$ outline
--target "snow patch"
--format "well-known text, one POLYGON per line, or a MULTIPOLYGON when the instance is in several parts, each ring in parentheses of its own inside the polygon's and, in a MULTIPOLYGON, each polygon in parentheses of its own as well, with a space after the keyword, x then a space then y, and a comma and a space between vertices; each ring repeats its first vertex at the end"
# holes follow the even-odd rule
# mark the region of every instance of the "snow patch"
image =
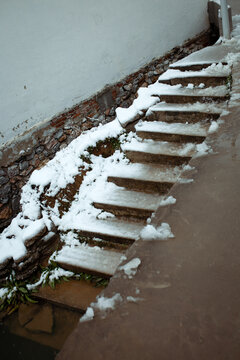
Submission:
POLYGON ((140 237, 141 235, 141 239, 145 241, 156 240, 166 240, 170 238, 174 238, 174 236, 168 223, 162 223, 161 226, 160 226, 156 228, 152 225, 146 225, 141 232, 140 237))
POLYGON ((132 279, 133 277, 136 273, 138 268, 141 263, 141 260, 138 258, 134 258, 126 264, 122 266, 119 267, 119 271, 120 270, 124 271, 125 275, 127 275, 129 279, 132 279))
POLYGON ((91 306, 95 309, 97 309, 101 311, 105 311, 109 309, 114 310, 116 304, 121 302, 123 300, 122 296, 118 293, 111 298, 107 298, 103 296, 101 296, 97 298, 97 302, 93 303, 91 303, 91 306))
POLYGON ((218 122, 214 121, 212 121, 210 126, 208 130, 208 133, 211 134, 217 131, 219 127, 218 122))
POLYGON ((205 143, 207 142, 202 142, 201 144, 197 144, 196 147, 196 152, 194 156, 195 158, 208 155, 209 154, 213 152, 211 147, 210 146, 205 143))
POLYGON ((172 196, 170 196, 165 199, 161 200, 159 205, 161 206, 172 205, 176 203, 176 199, 172 196))
POLYGON ((6 288, 0 288, 0 300, 4 300, 7 295, 8 291, 8 289, 6 288))
POLYGON ((131 296, 127 296, 126 300, 129 302, 137 303, 138 302, 144 300, 141 298, 139 298, 131 296))
POLYGON ((83 322, 84 322, 92 320, 94 317, 94 311, 92 307, 88 307, 85 313, 80 319, 81 324, 83 322))

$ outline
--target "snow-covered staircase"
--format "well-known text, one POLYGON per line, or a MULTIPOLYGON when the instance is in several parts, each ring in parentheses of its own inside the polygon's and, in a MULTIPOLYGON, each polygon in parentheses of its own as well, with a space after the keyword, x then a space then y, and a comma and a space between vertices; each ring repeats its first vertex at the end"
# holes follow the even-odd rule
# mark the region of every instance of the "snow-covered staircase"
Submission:
MULTIPOLYGON (((128 247, 146 235, 153 215, 159 207, 170 206, 179 200, 168 195, 171 188, 177 182, 186 182, 182 173, 186 170, 186 166, 193 156, 204 154, 209 150, 208 145, 204 142, 209 133, 216 131, 220 123, 219 116, 226 107, 226 101, 229 97, 231 81, 231 69, 220 55, 215 58, 216 49, 211 53, 211 47, 171 65, 169 70, 162 74, 156 83, 139 89, 138 96, 129 108, 118 108, 116 112, 117 118, 112 122, 83 133, 67 147, 56 154, 55 158, 42 168, 33 172, 27 184, 23 187, 22 210, 6 231, 1 236, 0 267, 0 281, 4 281, 14 271, 15 280, 26 279, 39 268, 40 259, 57 249, 52 258, 60 267, 80 274, 85 280, 94 275, 108 279, 114 274, 128 247)), ((84 302, 77 302, 68 306, 84 310, 81 306, 94 298, 96 292, 92 290, 92 283, 80 282, 74 285, 75 299, 85 298, 84 302)), ((40 290, 37 296, 65 305, 69 304, 70 297, 59 290, 57 297, 46 287, 40 290)))
MULTIPOLYGON (((229 92, 226 84, 230 75, 229 70, 221 64, 211 66, 214 61, 207 63, 199 64, 194 61, 193 65, 181 62, 172 65, 172 69, 168 71, 159 78, 159 84, 169 84, 164 88, 158 88, 156 92, 152 92, 151 96, 159 99, 158 103, 145 109, 142 118, 135 123, 135 135, 128 141, 121 145, 121 149, 129 160, 130 164, 116 166, 107 173, 107 180, 109 184, 115 184, 100 193, 96 191, 92 195, 94 207, 108 213, 114 214, 114 218, 99 219, 95 218, 86 220, 86 225, 82 224, 72 228, 80 237, 84 237, 85 244, 80 244, 72 247, 65 244, 55 259, 64 268, 77 270, 108 277, 112 276, 120 262, 124 253, 124 248, 115 248, 113 244, 123 244, 128 246, 138 239, 147 219, 151 217, 158 207, 167 205, 166 196, 172 186, 180 179, 183 168, 196 152, 196 144, 202 143, 207 136, 211 122, 217 120, 221 112, 220 102, 226 101, 229 97, 229 92), (95 238, 95 243, 99 243, 100 247, 94 247, 90 240, 95 238), (175 84, 182 84, 176 88, 175 84)), ((128 123, 126 127, 127 131, 134 127, 128 123)))

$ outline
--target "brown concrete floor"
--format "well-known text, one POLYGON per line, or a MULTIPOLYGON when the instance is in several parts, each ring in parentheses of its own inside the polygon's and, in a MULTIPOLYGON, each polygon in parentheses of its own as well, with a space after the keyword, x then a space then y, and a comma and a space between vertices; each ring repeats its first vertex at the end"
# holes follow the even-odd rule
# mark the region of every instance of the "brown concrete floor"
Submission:
MULTIPOLYGON (((114 276, 103 295, 109 297, 119 292, 125 300, 103 320, 102 314, 96 314, 94 320, 80 324, 70 337, 57 358, 62 360, 121 359, 201 360, 240 360, 240 202, 240 98, 231 104, 230 114, 224 117, 225 122, 217 133, 208 138, 215 153, 208 156, 192 160, 191 165, 195 165, 195 170, 189 176, 194 179, 194 183, 175 185, 171 193, 177 200, 176 204, 157 214, 156 221, 159 225, 163 221, 169 223, 175 236, 174 240, 160 241, 138 242, 132 246, 128 253, 128 260, 138 256, 142 262, 136 275, 132 280, 126 279, 120 271, 114 276), (142 298, 136 304, 126 300, 127 295, 142 298), (140 289, 140 294, 136 296, 136 289, 140 289)), ((234 79, 233 88, 235 94, 240 94, 240 65, 234 68, 234 79)))

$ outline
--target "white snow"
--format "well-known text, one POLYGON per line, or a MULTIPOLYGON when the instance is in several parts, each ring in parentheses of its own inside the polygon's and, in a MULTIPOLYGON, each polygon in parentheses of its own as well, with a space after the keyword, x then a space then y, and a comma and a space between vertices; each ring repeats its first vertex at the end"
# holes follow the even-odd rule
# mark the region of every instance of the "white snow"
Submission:
MULTIPOLYGON (((218 64, 213 63, 213 64, 206 68, 199 71, 182 71, 173 69, 169 69, 159 77, 158 81, 164 80, 168 80, 176 78, 202 77, 213 76, 229 76, 231 72, 230 66, 228 65, 223 65, 222 63, 218 63, 218 64)), ((190 89, 194 89, 194 84, 190 83, 187 87, 190 89)), ((202 84, 204 86, 200 86, 200 88, 205 86, 202 84)))
POLYGON ((59 267, 58 267, 54 269, 49 271, 50 270, 46 270, 41 273, 40 279, 36 282, 32 284, 27 284, 27 289, 30 290, 36 289, 37 287, 46 282, 48 276, 48 282, 51 282, 55 280, 58 280, 62 277, 70 278, 74 276, 74 273, 70 271, 65 270, 59 267))
MULTIPOLYGON (((41 195, 45 190, 48 196, 54 196, 69 183, 73 183, 74 177, 78 174, 81 166, 85 168, 90 166, 81 159, 81 155, 88 155, 86 149, 90 146, 95 146, 98 141, 113 137, 117 137, 124 131, 116 119, 107 125, 100 126, 82 134, 76 139, 66 148, 58 152, 55 157, 42 168, 33 172, 28 182, 22 189, 21 201, 22 211, 13 220, 9 226, 4 230, 0 236, 0 263, 4 261, 8 258, 18 259, 25 255, 27 250, 24 244, 26 240, 30 239, 43 230, 45 225, 50 232, 52 220, 57 227, 61 222, 58 210, 58 203, 56 202, 54 209, 45 209, 40 203, 41 195), (48 186, 48 190, 46 191, 46 186, 48 186)), ((81 205, 78 209, 78 213, 84 209, 86 213, 96 216, 102 212, 94 208, 91 204, 92 200, 89 192, 97 177, 98 181, 97 184, 100 192, 106 181, 106 176, 99 176, 104 172, 106 168, 115 163, 122 163, 126 164, 128 162, 120 152, 116 152, 112 157, 106 159, 92 156, 93 167, 94 169, 85 180, 83 188, 79 196, 79 201, 81 205)), ((70 217, 76 215, 70 212, 70 217)))
POLYGON ((129 302, 137 303, 138 302, 144 299, 135 297, 131 296, 127 296, 126 300, 129 302))
POLYGON ((174 134, 196 135, 201 136, 206 136, 206 126, 200 123, 191 124, 179 123, 170 123, 158 121, 139 121, 136 125, 135 127, 137 131, 161 132, 165 133, 174 134))
POLYGON ((0 300, 5 300, 3 299, 7 296, 8 290, 7 288, 0 288, 0 300))
POLYGON ((204 156, 213 152, 211 147, 210 146, 205 143, 207 142, 202 142, 201 144, 197 144, 196 147, 196 152, 194 156, 195 157, 199 157, 204 156))
POLYGON ((165 199, 161 200, 159 205, 161 206, 172 205, 176 203, 176 199, 172 196, 169 196, 165 199))
POLYGON ((162 223, 161 226, 160 226, 156 228, 152 225, 149 224, 145 226, 143 230, 141 232, 141 239, 146 241, 155 240, 166 240, 170 238, 174 238, 174 236, 168 223, 162 223))
POLYGON ((128 108, 124 108, 118 107, 116 110, 116 112, 117 118, 121 125, 124 127, 130 122, 134 120, 138 114, 138 110, 132 105, 128 108))
POLYGON ((187 85, 187 89, 194 89, 194 84, 190 83, 187 85))
POLYGON ((104 312, 105 311, 109 309, 115 310, 114 309, 117 303, 119 303, 124 300, 123 299, 122 296, 118 293, 116 293, 113 297, 109 298, 107 298, 103 296, 101 296, 97 298, 97 302, 93 303, 91 303, 91 306, 95 309, 97 309, 104 312))
POLYGON ((133 279, 131 278, 136 274, 137 270, 141 263, 141 260, 139 258, 135 258, 133 259, 124 265, 119 267, 119 271, 120 270, 124 271, 125 275, 127 275, 129 279, 133 279))
POLYGON ((208 130, 209 135, 210 134, 213 133, 217 131, 219 127, 219 125, 217 121, 212 121, 210 126, 208 130))
POLYGON ((80 318, 80 322, 84 322, 92 320, 94 317, 94 311, 92 307, 88 307, 84 315, 80 318))

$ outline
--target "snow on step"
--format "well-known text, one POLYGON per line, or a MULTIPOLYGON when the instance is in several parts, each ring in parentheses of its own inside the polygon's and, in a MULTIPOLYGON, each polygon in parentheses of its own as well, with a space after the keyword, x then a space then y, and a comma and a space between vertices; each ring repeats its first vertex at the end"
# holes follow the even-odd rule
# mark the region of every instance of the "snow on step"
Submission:
POLYGON ((170 65, 170 68, 187 69, 198 69, 205 68, 213 64, 214 63, 219 63, 226 64, 226 62, 224 58, 229 52, 233 52, 234 50, 227 45, 214 45, 202 49, 189 55, 186 57, 170 65))
POLYGON ((160 112, 160 111, 169 112, 191 112, 189 113, 195 112, 207 114, 216 114, 216 116, 219 116, 223 110, 221 109, 219 105, 217 106, 210 104, 195 103, 193 104, 184 104, 180 105, 178 104, 161 102, 149 108, 146 114, 148 116, 151 112, 155 111, 160 112))
POLYGON ((161 182, 166 181, 175 183, 181 172, 181 168, 162 165, 158 165, 138 164, 139 163, 131 164, 126 165, 120 165, 122 166, 116 165, 108 172, 108 176, 113 176, 127 178, 127 179, 132 178, 138 180, 161 182))
POLYGON ((163 122, 157 121, 147 122, 149 121, 140 121, 139 123, 135 125, 135 129, 136 129, 138 135, 141 136, 141 134, 145 134, 145 135, 149 133, 149 136, 156 134, 156 135, 160 134, 179 135, 186 136, 186 138, 191 137, 203 138, 207 136, 207 127, 199 123, 194 124, 170 123, 163 122))
MULTIPOLYGON (((159 91, 156 86, 156 91, 152 92, 152 96, 159 96, 161 100, 172 103, 187 102, 194 102, 198 101, 203 102, 210 100, 221 101, 225 101, 229 97, 226 86, 217 86, 213 88, 209 87, 205 89, 176 88, 176 86, 170 86, 165 85, 164 89, 159 88, 159 91)), ((158 84, 161 85, 163 84, 158 84)))
POLYGON ((122 242, 125 243, 133 242, 139 238, 140 232, 145 224, 127 221, 123 221, 116 219, 109 219, 103 220, 97 219, 92 216, 90 217, 79 215, 73 217, 71 224, 69 221, 67 226, 61 225, 59 229, 65 231, 70 230, 77 231, 80 235, 85 236, 102 238, 102 239, 122 242))
POLYGON ((181 122, 183 123, 188 122, 193 123, 204 120, 216 120, 220 115, 222 111, 218 103, 218 107, 212 104, 195 103, 193 104, 182 104, 182 105, 170 103, 161 102, 161 103, 155 105, 149 108, 146 114, 146 118, 151 121, 155 120, 168 122, 169 123, 181 122))
POLYGON ((55 259, 56 262, 62 267, 66 269, 73 270, 76 272, 82 272, 82 271, 103 276, 109 277, 113 275, 121 261, 123 254, 119 252, 107 250, 104 250, 98 247, 91 247, 84 244, 80 244, 74 247, 64 246, 59 252, 55 259))
POLYGON ((134 163, 130 163, 130 164, 122 166, 117 165, 108 172, 108 181, 115 183, 116 185, 125 187, 132 190, 139 191, 143 191, 153 193, 159 193, 164 194, 169 191, 172 186, 177 180, 181 172, 180 168, 175 166, 175 167, 163 165, 146 164, 134 163))
POLYGON ((148 218, 158 207, 159 203, 163 198, 162 196, 158 196, 141 192, 134 191, 130 191, 123 188, 116 187, 110 191, 106 191, 100 194, 93 194, 94 201, 94 205, 98 208, 102 208, 107 211, 113 212, 117 215, 127 215, 148 218))
POLYGON ((134 162, 143 162, 168 163, 173 163, 177 165, 184 163, 190 160, 194 153, 195 145, 191 143, 185 144, 180 144, 160 141, 146 140, 140 142, 134 139, 129 143, 122 145, 122 149, 126 154, 129 159, 134 162))
POLYGON ((171 84, 172 85, 181 84, 184 86, 188 85, 188 83, 192 83, 195 85, 199 85, 202 83, 208 85, 206 86, 211 86, 224 85, 228 77, 231 73, 229 67, 225 66, 225 67, 221 64, 215 65, 216 66, 211 66, 206 69, 199 71, 183 71, 172 69, 168 70, 159 77, 158 81, 161 83, 171 84))

